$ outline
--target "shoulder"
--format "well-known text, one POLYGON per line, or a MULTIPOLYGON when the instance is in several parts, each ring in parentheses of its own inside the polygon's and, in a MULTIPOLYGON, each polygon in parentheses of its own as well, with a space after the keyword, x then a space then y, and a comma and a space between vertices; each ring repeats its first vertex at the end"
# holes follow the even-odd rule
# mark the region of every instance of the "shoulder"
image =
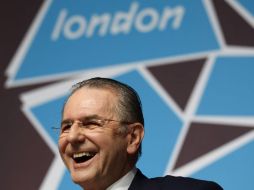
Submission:
POLYGON ((148 190, 146 189, 153 190, 223 190, 217 183, 210 181, 201 180, 192 178, 184 177, 177 177, 168 175, 164 177, 148 178, 144 175, 142 173, 140 170, 138 170, 130 186, 129 190, 148 190))
POLYGON ((164 177, 158 177, 149 179, 154 183, 156 184, 160 184, 161 189, 169 187, 173 189, 175 188, 185 190, 185 189, 192 190, 222 190, 222 189, 217 183, 210 181, 201 180, 187 177, 177 177, 168 175, 164 177))

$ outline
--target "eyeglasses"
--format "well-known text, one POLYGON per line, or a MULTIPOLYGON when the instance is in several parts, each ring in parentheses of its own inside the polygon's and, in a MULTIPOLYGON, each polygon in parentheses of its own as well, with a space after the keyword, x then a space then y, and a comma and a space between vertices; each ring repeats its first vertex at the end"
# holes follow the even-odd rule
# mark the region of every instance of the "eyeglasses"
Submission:
POLYGON ((132 122, 122 121, 110 119, 102 118, 92 118, 88 119, 84 119, 83 121, 76 121, 66 120, 61 123, 61 127, 52 127, 52 128, 56 133, 60 135, 65 134, 70 132, 71 126, 75 123, 77 123, 78 124, 80 128, 84 129, 93 130, 95 129, 104 127, 108 122, 117 122, 122 124, 126 124, 127 125, 132 124, 132 122))

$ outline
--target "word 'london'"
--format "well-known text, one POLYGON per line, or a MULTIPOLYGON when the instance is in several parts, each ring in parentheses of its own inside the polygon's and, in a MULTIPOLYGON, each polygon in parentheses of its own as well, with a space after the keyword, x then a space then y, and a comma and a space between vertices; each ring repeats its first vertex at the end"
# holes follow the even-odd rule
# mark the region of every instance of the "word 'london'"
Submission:
POLYGON ((180 27, 185 11, 184 6, 177 6, 173 8, 166 6, 160 14, 156 9, 150 7, 139 10, 139 5, 137 2, 133 2, 130 6, 130 8, 128 12, 119 11, 112 15, 109 13, 104 13, 100 15, 96 14, 91 15, 89 22, 83 15, 77 15, 69 16, 66 9, 61 10, 58 17, 51 35, 51 39, 54 41, 58 40, 61 33, 66 39, 73 40, 81 38, 82 36, 86 36, 88 38, 92 37, 97 30, 99 36, 103 37, 109 33, 112 35, 124 34, 128 34, 133 26, 139 33, 146 33, 156 29, 162 31, 166 29, 169 21, 171 20, 172 26, 171 24, 172 29, 176 30, 180 27))

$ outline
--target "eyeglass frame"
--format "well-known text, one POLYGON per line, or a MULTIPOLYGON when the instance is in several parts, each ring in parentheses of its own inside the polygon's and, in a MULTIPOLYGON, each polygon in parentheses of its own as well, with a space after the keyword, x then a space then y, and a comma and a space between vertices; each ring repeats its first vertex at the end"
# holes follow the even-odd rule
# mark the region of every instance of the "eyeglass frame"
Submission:
POLYGON ((58 132, 59 136, 63 135, 61 134, 66 134, 70 132, 71 125, 72 127, 74 123, 80 124, 79 125, 79 127, 83 129, 94 130, 92 129, 103 128, 106 124, 106 122, 117 122, 123 124, 129 125, 135 123, 133 122, 125 121, 112 119, 104 118, 96 116, 90 116, 85 118, 84 117, 83 121, 77 120, 73 121, 69 120, 65 120, 61 122, 61 127, 52 127, 53 130, 58 132), (90 124, 90 128, 89 126, 90 124))

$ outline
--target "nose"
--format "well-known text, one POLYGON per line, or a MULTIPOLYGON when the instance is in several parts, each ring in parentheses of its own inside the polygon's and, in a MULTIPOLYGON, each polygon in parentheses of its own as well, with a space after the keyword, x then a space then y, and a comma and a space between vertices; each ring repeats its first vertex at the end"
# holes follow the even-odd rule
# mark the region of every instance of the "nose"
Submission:
POLYGON ((82 132, 80 126, 79 128, 79 123, 75 122, 74 122, 70 129, 68 134, 67 135, 67 140, 72 144, 78 144, 84 142, 86 138, 85 139, 85 135, 82 132))

